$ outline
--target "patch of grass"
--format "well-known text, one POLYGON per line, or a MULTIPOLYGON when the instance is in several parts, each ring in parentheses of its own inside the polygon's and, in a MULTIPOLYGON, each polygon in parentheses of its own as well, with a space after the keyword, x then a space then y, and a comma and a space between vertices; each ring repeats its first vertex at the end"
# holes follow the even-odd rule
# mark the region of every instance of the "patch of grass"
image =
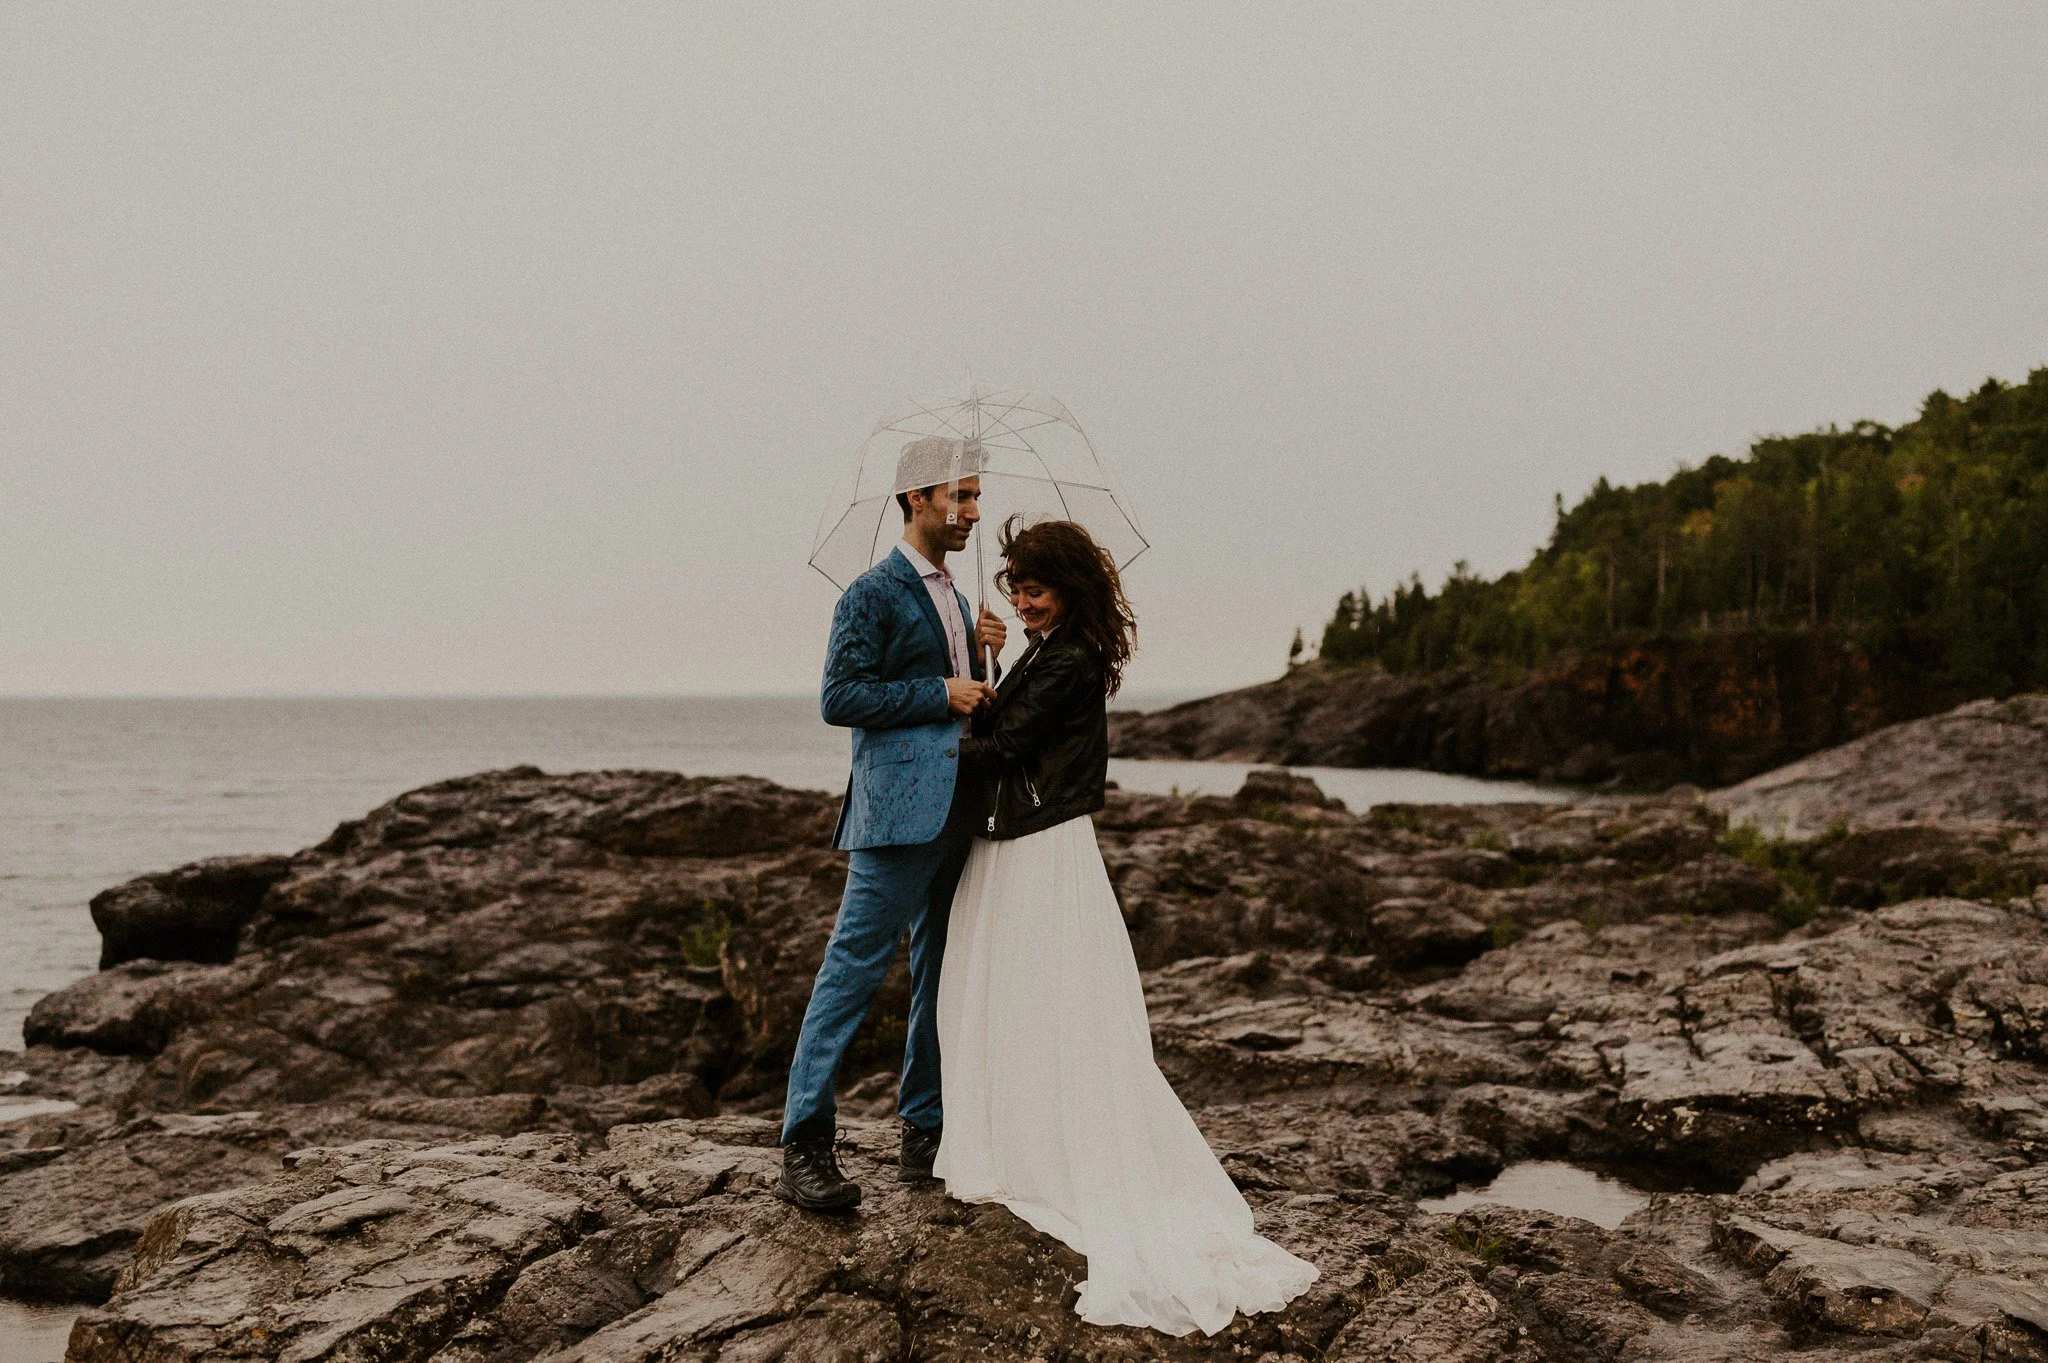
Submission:
POLYGON ((1773 840, 1767 837, 1756 824, 1747 822, 1728 827, 1717 840, 1718 849, 1731 856, 1757 864, 1755 859, 1773 840))
POLYGON ((1298 831, 1308 830, 1311 826, 1302 816, 1298 808, 1278 803, 1261 803, 1245 811, 1248 816, 1259 821, 1282 825, 1298 831))
POLYGON ((1810 850, 1808 846, 1765 834, 1752 822, 1729 827, 1718 840, 1720 851, 1773 874, 1784 886, 1784 895, 1771 910, 1771 916, 1788 930, 1809 923, 1820 910, 1821 894, 1818 879, 1808 858, 1810 850))
POLYGON ((722 949, 731 929, 731 922, 710 898, 702 900, 697 920, 678 940, 678 947, 686 963, 694 967, 714 967, 720 965, 722 949))
POLYGON ((1451 1247, 1473 1257, 1490 1266, 1501 1266, 1506 1260, 1506 1244, 1500 1237, 1485 1234, 1472 1229, 1461 1223, 1454 1222, 1443 1237, 1451 1247))
POLYGON ((1978 865, 1957 887, 1955 892, 1959 897, 1989 903, 1998 904, 2010 899, 2028 897, 2034 888, 2030 876, 2018 869, 1986 863, 1978 865))
POLYGON ((1469 846, 1476 850, 1503 853, 1509 852, 1509 844, 1498 828, 1489 825, 1481 829, 1470 838, 1469 846))
POLYGON ((1416 831, 1420 825, 1419 815, 1411 806, 1400 804, 1383 804, 1370 807, 1367 815, 1368 821, 1374 828, 1383 831, 1416 831))
POLYGON ((1769 911, 1771 918, 1788 931, 1803 926, 1812 921, 1818 912, 1818 904, 1812 900, 1788 896, 1778 901, 1769 911))
POLYGON ((1504 949, 1520 939, 1524 934, 1524 927, 1512 913, 1501 913, 1494 918, 1490 926, 1491 945, 1495 949, 1504 949))

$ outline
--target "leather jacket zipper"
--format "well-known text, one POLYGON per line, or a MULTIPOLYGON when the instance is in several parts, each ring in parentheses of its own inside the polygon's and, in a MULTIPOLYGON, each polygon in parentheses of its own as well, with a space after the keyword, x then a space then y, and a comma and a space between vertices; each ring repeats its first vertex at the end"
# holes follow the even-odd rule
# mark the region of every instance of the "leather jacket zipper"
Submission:
MULTIPOLYGON (((1003 777, 999 775, 996 785, 993 807, 986 824, 988 834, 993 837, 997 824, 997 813, 1000 809, 1003 784, 1003 777)), ((1042 802, 1033 782, 1027 773, 1020 771, 1020 776, 1030 796, 1034 808, 1042 808, 1042 802)), ((1020 678, 1037 656, 1035 650, 1020 660, 1014 675, 1020 678)))
MULTIPOLYGON (((1003 780, 999 775, 995 790, 994 806, 987 820, 987 831, 992 836, 996 830, 997 815, 1000 805, 1003 780)), ((1019 773, 1030 796, 1034 808, 1042 808, 1042 802, 1028 774, 1019 773)))

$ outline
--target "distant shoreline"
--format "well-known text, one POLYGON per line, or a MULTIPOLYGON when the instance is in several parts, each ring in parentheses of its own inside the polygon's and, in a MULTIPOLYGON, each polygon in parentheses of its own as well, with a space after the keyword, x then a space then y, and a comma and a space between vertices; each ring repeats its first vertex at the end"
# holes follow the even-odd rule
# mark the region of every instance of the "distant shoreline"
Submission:
MULTIPOLYGON (((235 693, 0 693, 0 704, 19 702, 149 702, 153 703, 272 702, 346 703, 363 702, 662 702, 685 701, 785 701, 814 699, 814 690, 770 692, 688 692, 666 693, 539 692, 465 693, 458 692, 324 693, 261 692, 235 693)), ((1216 689, 1162 688, 1129 690, 1112 699, 1112 708, 1156 708, 1220 694, 1216 689)))

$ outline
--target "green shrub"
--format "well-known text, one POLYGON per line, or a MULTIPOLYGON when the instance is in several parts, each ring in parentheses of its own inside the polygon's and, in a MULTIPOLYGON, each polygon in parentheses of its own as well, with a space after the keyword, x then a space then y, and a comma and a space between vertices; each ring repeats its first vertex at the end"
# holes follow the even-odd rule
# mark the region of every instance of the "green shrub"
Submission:
POLYGON ((1770 910, 1773 918, 1788 929, 1809 923, 1819 910, 1821 899, 1819 880, 1810 862, 1808 846, 1765 834, 1753 823, 1745 823, 1727 829, 1718 840, 1720 851, 1775 875, 1785 890, 1779 903, 1770 910))
POLYGON ((694 967, 714 967, 721 963, 722 949, 732 926, 722 910, 708 897, 701 904, 697 920, 678 940, 679 949, 686 963, 694 967))

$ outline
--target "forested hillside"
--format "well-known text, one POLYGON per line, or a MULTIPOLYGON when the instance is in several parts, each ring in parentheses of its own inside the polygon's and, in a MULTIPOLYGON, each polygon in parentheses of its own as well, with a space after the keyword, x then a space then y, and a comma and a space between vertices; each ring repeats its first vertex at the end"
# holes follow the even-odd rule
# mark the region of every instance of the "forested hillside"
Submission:
POLYGON ((1894 430, 1871 422, 1757 441, 1743 459, 1714 456, 1661 482, 1614 488, 1603 479, 1569 510, 1560 501, 1551 541, 1522 568, 1489 580, 1462 565, 1433 593, 1416 578, 1377 602, 1363 592, 1345 594, 1322 635, 1321 656, 1331 663, 1375 661, 1394 672, 1427 672, 1461 664, 1492 664, 1510 674, 1568 652, 1639 642, 1731 634, 1824 633, 1862 654, 1879 670, 1902 669, 1949 694, 1992 694, 2048 686, 2048 367, 2015 386, 1992 380, 1965 398, 1934 391, 1915 420, 1894 430))

